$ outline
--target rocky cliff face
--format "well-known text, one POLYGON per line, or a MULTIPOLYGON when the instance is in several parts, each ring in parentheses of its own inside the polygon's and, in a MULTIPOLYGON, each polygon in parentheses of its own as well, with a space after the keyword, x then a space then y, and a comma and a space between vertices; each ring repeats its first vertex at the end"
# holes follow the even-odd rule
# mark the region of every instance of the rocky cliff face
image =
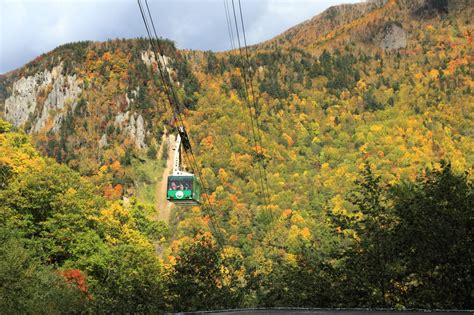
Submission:
POLYGON ((48 119, 53 121, 52 129, 56 132, 59 128, 65 112, 69 108, 74 109, 81 91, 81 82, 77 79, 76 75, 63 75, 62 72, 63 65, 61 64, 52 69, 51 71, 47 70, 40 72, 33 76, 23 77, 13 83, 12 95, 5 100, 5 118, 18 127, 23 126, 30 118, 33 126, 28 130, 31 132, 37 132, 46 126, 48 119))
MULTIPOLYGON (((83 79, 74 74, 70 75, 65 74, 63 62, 49 70, 45 70, 30 76, 16 78, 12 83, 10 96, 6 98, 4 104, 5 112, 4 117, 16 127, 23 128, 30 133, 50 132, 58 133, 68 114, 73 114, 84 89, 83 79)), ((131 102, 136 102, 139 94, 139 88, 130 92, 130 98, 127 92, 124 97, 126 101, 126 111, 116 113, 114 124, 134 143, 136 148, 143 149, 147 147, 146 140, 146 123, 141 114, 131 107, 131 102)), ((149 51, 142 51, 141 60, 147 67, 156 66, 156 59, 153 53, 149 51)), ((174 72, 170 66, 171 59, 165 56, 158 59, 162 66, 170 76, 174 72)), ((109 144, 106 134, 102 134, 98 144, 102 148, 109 144)))

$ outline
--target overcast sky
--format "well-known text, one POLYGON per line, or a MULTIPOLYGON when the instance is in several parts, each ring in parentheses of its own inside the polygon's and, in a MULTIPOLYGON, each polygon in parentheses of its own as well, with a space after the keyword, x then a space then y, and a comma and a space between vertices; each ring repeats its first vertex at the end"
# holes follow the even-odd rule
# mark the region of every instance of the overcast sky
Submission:
MULTIPOLYGON (((103 41, 109 39, 145 36, 145 30, 136 0, 0 0, 0 73, 4 73, 19 67, 43 53, 47 52, 64 43, 83 40, 92 40, 103 41)), ((175 41, 179 48, 185 48, 220 51, 230 49, 230 43, 228 34, 223 0, 148 0, 158 35, 175 41)), ((361 2, 361 0, 241 0, 247 37, 250 45, 270 38, 301 22, 310 18, 334 4, 361 2)))

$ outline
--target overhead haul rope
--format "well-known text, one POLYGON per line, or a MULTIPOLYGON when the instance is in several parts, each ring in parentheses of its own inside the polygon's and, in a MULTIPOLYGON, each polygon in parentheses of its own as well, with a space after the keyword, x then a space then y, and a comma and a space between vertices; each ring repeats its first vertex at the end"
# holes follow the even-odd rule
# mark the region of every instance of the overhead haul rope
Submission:
MULTIPOLYGON (((167 97, 170 108, 175 118, 179 119, 179 123, 184 129, 184 121, 180 111, 179 100, 173 88, 169 75, 165 75, 165 71, 162 67, 159 57, 162 57, 164 62, 163 51, 158 38, 147 0, 145 0, 145 3, 151 25, 151 28, 148 22, 141 0, 137 0, 141 15, 147 32, 150 45, 157 59, 157 66, 164 88, 165 93, 167 97), (152 36, 151 29, 153 29, 154 37, 152 36)), ((213 217, 216 213, 211 202, 208 192, 207 182, 202 175, 191 148, 190 146, 188 150, 184 150, 186 160, 191 167, 194 173, 198 175, 197 179, 203 189, 205 203, 207 203, 207 210, 205 205, 203 205, 204 212, 209 216, 209 226, 216 238, 218 245, 222 248, 224 239, 217 222, 214 221, 213 217)))
MULTIPOLYGON (((189 146, 189 155, 187 150, 185 150, 185 158, 192 169, 194 173, 198 175, 197 181, 200 181, 204 194, 204 199, 208 207, 204 206, 204 209, 209 218, 211 232, 214 228, 216 238, 220 246, 222 247, 222 242, 223 238, 220 234, 220 229, 218 223, 213 220, 213 217, 216 213, 212 205, 208 192, 208 184, 201 172, 191 148, 189 146)), ((173 88, 173 86, 168 76, 163 75, 164 71, 161 67, 161 63, 157 63, 160 71, 163 83, 166 87, 165 93, 167 93, 170 106, 176 119, 178 119, 180 124, 184 129, 184 120, 180 111, 179 100, 173 88), (175 105, 173 107, 173 102, 170 100, 173 100, 175 105)), ((154 40, 159 50, 153 45, 155 54, 159 56, 163 56, 163 50, 159 41, 158 38, 147 0, 145 0, 148 14, 154 33, 154 40)), ((150 43, 153 43, 152 37, 149 32, 150 43)), ((144 20, 146 26, 147 24, 146 17, 144 20)))
MULTIPOLYGON (((211 230, 213 228, 216 234, 216 238, 222 248, 222 243, 223 239, 221 231, 218 222, 214 221, 213 216, 217 215, 209 196, 208 189, 209 185, 205 177, 203 176, 199 166, 189 143, 189 155, 187 150, 185 150, 185 158, 195 174, 197 174, 197 180, 200 181, 204 194, 204 200, 207 204, 208 207, 204 206, 203 208, 208 216, 210 224, 211 230)), ((167 84, 172 95, 175 103, 175 107, 173 108, 171 102, 170 105, 175 115, 178 119, 182 127, 184 128, 184 120, 181 113, 179 104, 179 100, 174 90, 171 82, 167 76, 163 84, 167 84)), ((151 22, 155 37, 155 41, 158 47, 160 55, 163 55, 163 50, 159 41, 158 38, 147 0, 145 0, 145 5, 146 3, 149 18, 151 22)))
MULTIPOLYGON (((250 86, 250 91, 252 95, 252 98, 255 110, 255 120, 257 123, 257 132, 258 140, 260 143, 260 153, 262 158, 264 158, 262 140, 261 130, 260 123, 258 120, 259 113, 261 109, 258 108, 258 100, 252 84, 253 77, 252 76, 252 72, 249 72, 250 86)), ((243 16, 242 11, 242 6, 239 0, 240 19, 242 26, 242 33, 244 37, 244 42, 245 54, 247 61, 248 68, 250 66, 250 56, 247 43, 247 37, 245 34, 245 25, 243 16)), ((263 180, 265 181, 265 185, 267 196, 267 201, 269 202, 270 195, 268 187, 268 181, 267 170, 265 166, 266 165, 262 165, 263 175, 263 180)), ((274 218, 273 213, 270 209, 270 213, 273 220, 274 218)), ((267 207, 268 209, 268 204, 267 207)))
MULTIPOLYGON (((264 157, 263 150, 260 123, 258 120, 258 112, 259 112, 257 100, 253 86, 251 73, 247 73, 246 66, 250 68, 250 61, 246 38, 241 5, 240 0, 239 1, 240 20, 245 48, 245 55, 244 55, 241 43, 236 11, 234 0, 232 0, 232 10, 235 24, 235 28, 241 63, 241 74, 244 82, 245 102, 249 111, 250 120, 255 149, 258 159, 257 160, 260 184, 262 191, 263 199, 267 213, 271 214, 272 220, 274 219, 273 214, 269 207, 269 195, 267 173, 262 161, 264 157), (251 103, 250 97, 252 97, 253 102, 251 103), (244 58, 247 60, 245 65, 244 58)), ((227 4, 227 0, 223 1, 227 4)))
MULTIPOLYGON (((194 173, 198 175, 198 181, 200 181, 204 193, 205 201, 208 205, 208 210, 204 205, 204 210, 207 210, 207 214, 209 217, 210 223, 210 227, 213 227, 217 234, 220 230, 218 226, 218 223, 213 221, 213 215, 215 215, 215 211, 210 200, 208 192, 208 184, 201 172, 194 155, 190 146, 188 155, 188 150, 185 150, 185 157, 188 163, 192 169, 194 173)), ((179 100, 173 88, 173 86, 168 76, 165 76, 163 82, 168 87, 168 91, 170 91, 174 101, 175 106, 173 108, 173 103, 170 102, 170 106, 176 118, 178 118, 180 124, 184 129, 184 120, 180 111, 179 100)), ((157 35, 150 9, 149 8, 147 0, 145 0, 145 5, 146 3, 149 18, 155 35, 154 39, 158 47, 158 52, 160 56, 163 56, 163 50, 157 35)), ((220 242, 220 238, 216 237, 216 239, 220 242)), ((157 65, 161 68, 161 63, 157 65)), ((156 48, 155 53, 156 55, 156 48)))
POLYGON ((232 21, 230 16, 228 4, 227 0, 224 0, 224 6, 228 31, 231 47, 232 51, 233 50, 235 49, 233 32, 232 27, 232 21))
MULTIPOLYGON (((261 157, 264 158, 262 141, 260 124, 258 119, 258 115, 260 111, 258 107, 258 100, 254 91, 254 88, 252 83, 253 77, 251 72, 249 72, 249 83, 255 110, 255 117, 257 128, 257 132, 258 140, 260 144, 261 153, 261 157)), ((246 58, 248 66, 250 67, 250 58, 246 36, 245 28, 241 4, 241 0, 238 0, 239 5, 240 17, 244 42, 244 46, 246 54, 246 58)), ((269 201, 268 179, 266 169, 264 165, 262 165, 262 169, 264 174, 264 180, 266 185, 267 195, 267 200, 269 201)), ((273 214, 271 211, 272 217, 273 219, 273 214)))
MULTIPOLYGON (((252 109, 252 105, 250 102, 250 96, 249 92, 250 88, 248 87, 247 78, 246 66, 243 59, 243 55, 239 29, 236 13, 234 1, 232 0, 232 10, 235 24, 235 28, 238 46, 240 54, 241 64, 241 75, 243 79, 244 83, 244 88, 245 96, 244 101, 249 111, 250 122, 250 126, 252 131, 252 136, 257 156, 263 157, 261 137, 259 137, 260 127, 258 122, 257 111, 256 106, 254 106, 255 114, 255 118, 252 109), (255 131, 256 128, 259 131, 255 131)), ((262 168, 264 168, 258 160, 257 163, 257 169, 258 167, 260 186, 262 191, 263 201, 265 205, 267 212, 269 211, 269 201, 267 190, 266 190, 262 168)), ((225 5, 227 4, 227 0, 224 0, 225 5)), ((231 43, 233 42, 233 38, 231 38, 231 43)), ((250 83, 251 87, 252 85, 251 81, 250 83)), ((230 24, 232 24, 232 20, 230 24)))

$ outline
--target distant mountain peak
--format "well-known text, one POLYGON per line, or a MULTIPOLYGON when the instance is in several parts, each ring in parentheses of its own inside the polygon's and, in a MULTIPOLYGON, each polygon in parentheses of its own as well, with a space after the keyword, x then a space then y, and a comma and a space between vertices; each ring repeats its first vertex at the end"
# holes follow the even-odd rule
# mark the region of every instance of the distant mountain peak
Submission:
POLYGON ((266 49, 270 49, 279 46, 304 48, 317 54, 326 49, 344 48, 348 45, 357 45, 363 50, 382 49, 387 50, 406 48, 409 43, 409 34, 408 25, 415 27, 424 20, 448 14, 455 14, 472 6, 472 0, 369 0, 365 2, 350 4, 343 4, 332 6, 314 17, 293 27, 272 39, 256 46, 266 49))

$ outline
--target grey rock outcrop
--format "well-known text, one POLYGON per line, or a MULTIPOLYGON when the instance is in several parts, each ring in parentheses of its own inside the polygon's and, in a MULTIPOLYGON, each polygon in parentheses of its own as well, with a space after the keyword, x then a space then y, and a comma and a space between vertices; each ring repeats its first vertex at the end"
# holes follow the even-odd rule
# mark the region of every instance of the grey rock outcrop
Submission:
MULTIPOLYGON (((157 61, 155 53, 151 51, 143 51, 141 54, 141 58, 144 63, 148 66, 152 66, 153 64, 157 64, 157 61)), ((161 69, 163 69, 167 72, 170 79, 171 80, 172 80, 171 73, 172 75, 172 70, 170 65, 171 59, 170 57, 159 55, 158 60, 160 64, 161 69)))
POLYGON ((125 113, 118 113, 115 118, 114 125, 124 129, 128 135, 134 142, 136 147, 140 149, 146 148, 147 146, 145 142, 146 132, 144 120, 141 114, 137 116, 134 112, 133 114, 128 111, 125 113))
POLYGON ((58 131, 61 125, 63 119, 64 113, 62 110, 69 104, 73 110, 77 103, 77 99, 81 91, 81 89, 75 76, 66 76, 60 75, 54 81, 52 90, 48 95, 44 103, 42 111, 33 129, 34 133, 40 131, 45 125, 50 115, 51 111, 56 111, 56 115, 54 116, 53 127, 52 126, 53 131, 58 131))
POLYGON ((130 118, 129 124, 127 128, 128 131, 130 136, 134 141, 137 148, 141 149, 146 147, 145 140, 145 129, 143 117, 140 114, 135 120, 135 115, 133 114, 130 118))
POLYGON ((129 112, 127 111, 126 113, 122 113, 120 112, 116 115, 114 123, 114 126, 117 126, 122 127, 125 122, 129 119, 129 112))
POLYGON ((108 145, 107 136, 106 134, 103 134, 99 141, 99 147, 102 148, 108 145))
MULTIPOLYGON (((156 63, 156 57, 154 52, 150 51, 143 51, 141 54, 141 58, 144 63, 148 66, 150 66, 154 63, 156 63)), ((169 71, 170 60, 172 59, 166 56, 159 55, 159 59, 160 65, 163 69, 167 69, 169 71)))
POLYGON ((23 77, 13 83, 12 95, 5 100, 5 118, 15 126, 23 125, 34 112, 36 108, 37 98, 41 90, 46 90, 53 80, 53 74, 57 73, 53 67, 53 71, 46 71, 40 72, 33 76, 23 77))
POLYGON ((40 131, 46 124, 51 114, 53 114, 53 131, 59 130, 64 116, 63 111, 68 103, 73 109, 82 90, 76 76, 66 76, 62 74, 62 63, 50 71, 46 70, 33 76, 23 77, 13 83, 12 95, 5 100, 5 118, 11 122, 16 126, 24 125, 32 115, 36 113, 37 117, 32 122, 33 127, 30 131, 35 132, 40 131), (47 93, 42 104, 38 104, 38 99, 43 93, 47 93))
POLYGON ((391 50, 406 48, 407 44, 407 36, 405 32, 402 27, 394 23, 391 23, 386 25, 382 31, 381 31, 375 39, 379 41, 379 45, 382 49, 391 50))

